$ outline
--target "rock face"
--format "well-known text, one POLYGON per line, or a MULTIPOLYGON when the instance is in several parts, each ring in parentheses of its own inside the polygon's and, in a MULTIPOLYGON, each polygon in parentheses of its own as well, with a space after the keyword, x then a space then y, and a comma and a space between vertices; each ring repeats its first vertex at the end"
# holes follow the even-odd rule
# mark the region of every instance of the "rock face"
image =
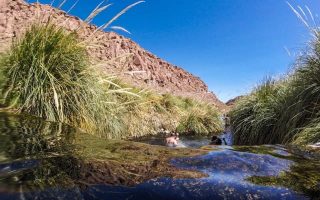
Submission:
POLYGON ((229 109, 231 109, 235 106, 236 102, 240 100, 240 99, 244 97, 243 95, 239 96, 238 96, 234 98, 229 100, 225 103, 227 107, 228 105, 229 109))
POLYGON ((49 19, 56 24, 62 26, 71 31, 77 31, 81 39, 89 41, 88 53, 98 65, 99 67, 103 67, 108 74, 116 74, 126 82, 135 86, 151 89, 160 93, 170 93, 181 96, 195 98, 199 100, 203 100, 214 104, 221 110, 225 109, 225 104, 220 101, 213 93, 208 91, 208 88, 203 81, 182 69, 167 62, 147 51, 131 40, 113 32, 105 32, 98 30, 96 26, 88 24, 76 17, 68 15, 66 12, 59 10, 48 5, 36 4, 29 4, 22 0, 0 0, 0 52, 5 51, 10 45, 13 39, 20 36, 33 22, 44 23, 49 19))

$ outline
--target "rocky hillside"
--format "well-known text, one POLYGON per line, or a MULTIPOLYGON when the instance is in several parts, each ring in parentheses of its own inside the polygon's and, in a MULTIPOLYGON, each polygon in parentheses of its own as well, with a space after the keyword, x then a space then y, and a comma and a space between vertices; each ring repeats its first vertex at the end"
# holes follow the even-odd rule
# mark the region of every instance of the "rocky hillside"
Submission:
POLYGON ((115 74, 119 76, 126 82, 135 86, 151 89, 161 93, 170 93, 181 96, 190 97, 206 101, 214 104, 223 111, 225 106, 213 93, 208 91, 208 88, 204 82, 198 78, 182 69, 167 62, 147 51, 131 40, 115 33, 111 32, 96 31, 97 27, 93 25, 87 24, 77 17, 71 16, 63 11, 53 8, 48 5, 36 4, 29 4, 22 0, 0 0, 0 52, 4 51, 9 47, 12 40, 20 35, 31 23, 35 22, 44 23, 50 18, 53 22, 62 26, 69 30, 77 30, 81 39, 90 41, 90 46, 87 51, 99 67, 103 67, 108 74, 115 74))
POLYGON ((232 99, 228 100, 225 104, 229 107, 231 108, 234 107, 235 103, 240 100, 240 99, 244 97, 243 95, 239 96, 238 96, 232 99))

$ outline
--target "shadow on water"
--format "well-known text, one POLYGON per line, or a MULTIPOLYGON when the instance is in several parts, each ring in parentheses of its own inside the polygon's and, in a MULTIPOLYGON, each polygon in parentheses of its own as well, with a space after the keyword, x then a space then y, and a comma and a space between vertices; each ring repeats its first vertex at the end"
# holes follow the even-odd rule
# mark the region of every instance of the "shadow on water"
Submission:
MULTIPOLYGON (((153 178, 138 184, 129 186, 106 184, 90 181, 91 177, 83 171, 93 168, 91 164, 84 169, 84 158, 76 141, 80 134, 77 130, 69 126, 56 123, 45 122, 41 119, 24 116, 17 116, 0 113, 0 199, 167 199, 277 199, 317 199, 320 195, 320 160, 306 157, 282 146, 225 147, 213 148, 208 154, 172 159, 170 164, 180 169, 200 171, 208 176, 201 178, 153 178)), ((208 138, 200 138, 194 142, 190 138, 188 146, 195 148, 207 144, 208 138)), ((98 140, 90 140, 86 137, 81 137, 83 145, 91 143, 96 146, 103 147, 98 140)), ((118 148, 114 147, 114 153, 107 155, 113 160, 118 148)), ((137 148, 143 148, 138 146, 131 146, 132 152, 137 148)), ((118 176, 123 176, 123 171, 119 171, 118 176)), ((154 152, 150 151, 148 155, 152 156, 154 152)), ((93 170, 98 171, 103 169, 96 168, 93 170)), ((99 157, 98 152, 93 157, 99 157)))
POLYGON ((72 156, 74 149, 72 142, 75 138, 76 129, 63 124, 46 122, 38 118, 26 116, 17 116, 8 114, 0 113, 0 195, 1 199, 7 199, 16 198, 25 199, 23 193, 35 190, 43 189, 47 187, 52 187, 69 186, 73 184, 73 180, 78 176, 79 172, 77 168, 79 160, 72 156), (14 195, 18 190, 20 194, 18 196, 14 195))

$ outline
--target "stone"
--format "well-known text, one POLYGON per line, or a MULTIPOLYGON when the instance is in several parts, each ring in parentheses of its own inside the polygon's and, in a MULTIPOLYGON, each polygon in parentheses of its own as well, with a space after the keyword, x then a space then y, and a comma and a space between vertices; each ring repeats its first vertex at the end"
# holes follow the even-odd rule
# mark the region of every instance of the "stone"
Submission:
POLYGON ((133 64, 137 66, 141 66, 142 65, 142 61, 140 57, 136 55, 135 55, 133 59, 133 64))

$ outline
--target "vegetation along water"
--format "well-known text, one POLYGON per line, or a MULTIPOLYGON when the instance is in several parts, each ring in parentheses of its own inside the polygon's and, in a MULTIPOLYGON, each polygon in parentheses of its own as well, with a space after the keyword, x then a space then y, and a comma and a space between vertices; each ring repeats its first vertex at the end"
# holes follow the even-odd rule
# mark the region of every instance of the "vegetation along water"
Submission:
MULTIPOLYGON (((11 46, 0 56, 0 199, 167 199, 320 199, 320 149, 307 146, 320 141, 320 34, 319 28, 309 27, 314 37, 307 50, 297 61, 294 68, 290 74, 280 79, 268 78, 248 95, 238 98, 228 113, 211 103, 190 97, 185 97, 130 85, 122 79, 120 75, 107 74, 89 54, 88 49, 95 45, 93 38, 96 33, 107 28, 119 17, 133 7, 144 2, 140 1, 130 5, 101 27, 96 27, 90 37, 85 39, 80 37, 82 31, 87 31, 82 25, 71 31, 54 22, 54 17, 44 20, 36 20, 20 35, 13 40, 11 46), (165 138, 173 132, 179 144, 176 148, 165 146, 165 138), (216 140, 227 141, 227 145, 210 145, 212 135, 216 140)), ((92 12, 84 22, 89 23, 100 13, 110 7, 102 2, 92 12)), ((111 59, 105 64, 113 66, 115 60, 111 59)), ((303 16, 292 7, 298 17, 304 20, 303 16)), ((120 27, 113 27, 118 30, 127 31, 120 27)), ((60 7, 67 1, 62 1, 60 7)))

